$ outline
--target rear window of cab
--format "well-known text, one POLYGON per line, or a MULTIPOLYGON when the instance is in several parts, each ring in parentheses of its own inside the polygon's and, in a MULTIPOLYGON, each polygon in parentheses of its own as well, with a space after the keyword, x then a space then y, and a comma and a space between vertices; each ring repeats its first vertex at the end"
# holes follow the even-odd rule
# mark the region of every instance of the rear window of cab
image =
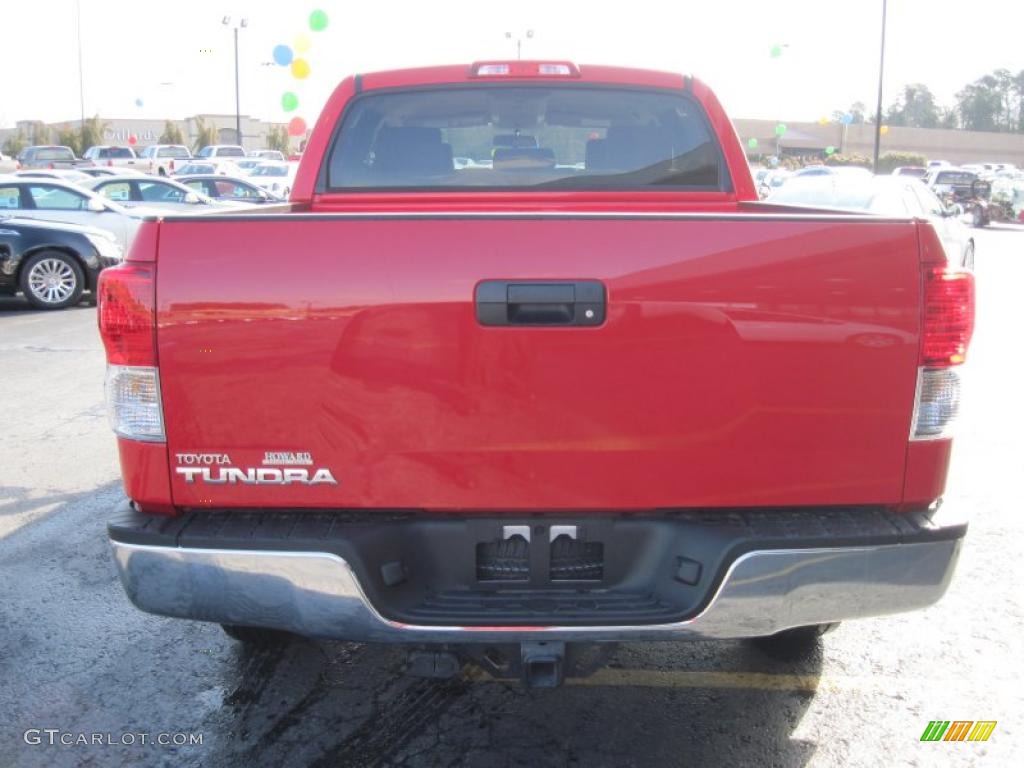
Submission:
POLYGON ((491 84, 374 92, 357 97, 346 109, 329 154, 325 185, 329 191, 392 190, 643 190, 727 190, 730 186, 719 145, 700 104, 683 92, 630 88, 558 85, 496 85, 491 84))

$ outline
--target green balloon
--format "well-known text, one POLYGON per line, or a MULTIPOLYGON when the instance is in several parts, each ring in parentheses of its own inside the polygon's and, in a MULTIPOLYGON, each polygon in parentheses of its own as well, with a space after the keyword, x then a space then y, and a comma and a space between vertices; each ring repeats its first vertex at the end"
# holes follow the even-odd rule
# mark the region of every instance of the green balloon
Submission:
POLYGON ((314 31, 322 31, 328 26, 328 15, 322 10, 317 9, 310 14, 309 21, 310 29, 314 31))
POLYGON ((758 138, 750 138, 747 143, 748 149, 756 149, 758 145, 758 138))
POLYGON ((831 145, 830 145, 825 148, 825 153, 830 156, 834 154, 836 151, 835 147, 831 145))
POLYGON ((787 129, 785 124, 780 123, 775 126, 775 135, 781 138, 786 133, 787 129))
POLYGON ((286 92, 282 95, 281 102, 283 110, 289 112, 295 110, 298 106, 298 98, 294 92, 286 92))
POLYGON ((773 45, 770 51, 771 58, 779 58, 782 54, 782 47, 779 45, 773 45))

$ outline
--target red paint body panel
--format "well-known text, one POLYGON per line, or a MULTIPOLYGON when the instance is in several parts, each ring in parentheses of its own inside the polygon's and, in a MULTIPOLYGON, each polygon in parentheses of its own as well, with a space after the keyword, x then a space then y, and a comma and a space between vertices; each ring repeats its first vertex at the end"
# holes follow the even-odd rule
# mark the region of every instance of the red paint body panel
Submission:
POLYGON ((918 355, 920 309, 917 231, 914 223, 779 217, 568 218, 291 216, 165 222, 161 229, 157 293, 162 391, 170 452, 228 452, 235 467, 260 467, 264 451, 308 451, 339 480, 339 486, 218 486, 171 481, 176 505, 419 508, 443 510, 571 510, 712 506, 900 504, 918 355), (473 288, 483 279, 601 279, 608 290, 608 320, 598 328, 484 328, 474 319, 473 288))
POLYGON ((166 514, 174 512, 170 490, 167 445, 163 443, 148 443, 118 438, 118 448, 124 488, 126 495, 138 504, 143 512, 154 514, 166 514))
POLYGON ((903 507, 909 510, 925 508, 933 501, 943 495, 951 453, 952 439, 912 442, 908 444, 906 476, 903 507))

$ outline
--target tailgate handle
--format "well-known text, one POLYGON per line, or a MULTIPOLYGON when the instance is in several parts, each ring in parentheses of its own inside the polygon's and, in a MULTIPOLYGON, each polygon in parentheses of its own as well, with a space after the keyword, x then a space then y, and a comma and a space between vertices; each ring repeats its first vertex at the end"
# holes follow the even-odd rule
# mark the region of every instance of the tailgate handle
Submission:
POLYGON ((479 323, 486 326, 596 326, 604 322, 606 308, 605 287, 599 280, 542 282, 489 280, 478 283, 475 293, 476 316, 479 323))

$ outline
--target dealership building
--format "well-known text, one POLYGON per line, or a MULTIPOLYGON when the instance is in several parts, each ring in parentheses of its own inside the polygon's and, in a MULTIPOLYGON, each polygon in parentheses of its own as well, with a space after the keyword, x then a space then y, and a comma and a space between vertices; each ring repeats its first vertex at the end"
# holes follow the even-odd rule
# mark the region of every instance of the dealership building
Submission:
MULTIPOLYGON (((99 119, 104 126, 103 142, 114 145, 124 145, 133 144, 139 148, 158 142, 167 122, 177 126, 191 148, 195 144, 200 124, 214 127, 218 135, 218 143, 231 144, 240 144, 248 150, 260 149, 266 146, 267 138, 271 128, 287 128, 287 124, 266 122, 244 115, 240 117, 241 141, 236 136, 236 116, 232 114, 200 114, 180 120, 134 119, 99 119)), ((81 121, 77 119, 53 123, 28 120, 18 121, 13 128, 0 129, 0 146, 11 135, 20 133, 30 145, 38 143, 51 143, 56 140, 58 131, 67 128, 78 130, 81 121), (45 128, 46 142, 39 141, 45 128)), ((301 138, 291 137, 291 143, 297 146, 301 138)))

